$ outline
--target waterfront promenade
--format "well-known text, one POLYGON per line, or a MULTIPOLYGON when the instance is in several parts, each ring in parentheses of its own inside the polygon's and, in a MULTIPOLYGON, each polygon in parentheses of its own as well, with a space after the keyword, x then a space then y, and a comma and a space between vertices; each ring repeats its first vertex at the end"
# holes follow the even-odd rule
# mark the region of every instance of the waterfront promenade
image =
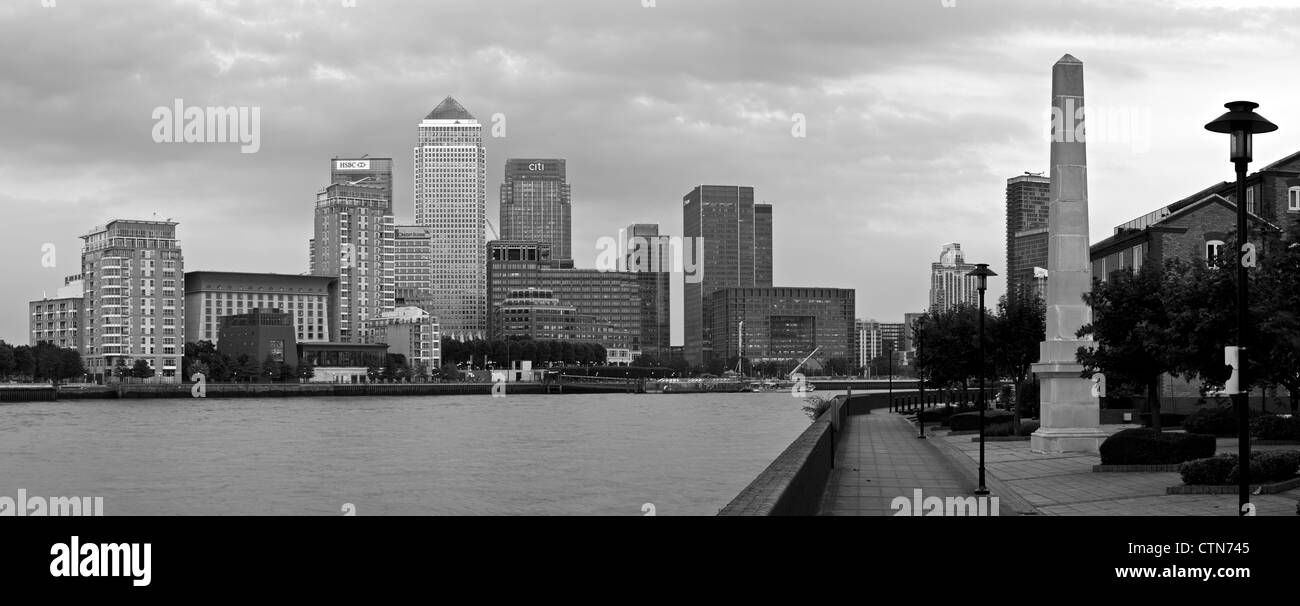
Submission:
MULTIPOLYGON (((1168 495, 1165 489, 1183 484, 1177 472, 1093 472, 1093 466, 1101 463, 1098 454, 1037 454, 1030 451, 1028 441, 989 441, 985 443, 986 483, 991 495, 1000 498, 1000 515, 1117 516, 1143 516, 1236 515, 1236 494, 1168 495)), ((890 502, 898 496, 910 497, 917 488, 926 496, 950 497, 971 495, 977 480, 979 445, 970 434, 951 435, 946 428, 928 428, 926 440, 918 439, 912 417, 877 409, 868 414, 848 416, 836 446, 835 469, 830 473, 819 514, 824 515, 895 515, 890 502)), ((1281 493, 1251 496, 1259 515, 1296 515, 1300 488, 1281 493)), ((1218 452, 1236 452, 1235 439, 1219 439, 1218 452)), ((1102 428, 1110 434, 1133 425, 1107 425, 1102 428)), ((1256 450, 1296 448, 1292 446, 1254 446, 1256 450)))

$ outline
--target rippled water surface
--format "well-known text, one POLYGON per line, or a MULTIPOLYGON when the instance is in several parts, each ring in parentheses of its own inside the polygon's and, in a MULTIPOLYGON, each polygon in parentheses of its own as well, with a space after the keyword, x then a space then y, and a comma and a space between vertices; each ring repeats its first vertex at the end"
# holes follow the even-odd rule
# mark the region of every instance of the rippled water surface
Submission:
POLYGON ((758 394, 642 395, 522 395, 495 399, 488 396, 75 401, 0 405, 0 495, 16 497, 18 488, 41 496, 103 496, 106 515, 340 514, 343 503, 354 503, 358 515, 493 514, 570 514, 641 515, 642 503, 654 503, 657 515, 711 515, 728 502, 809 425, 800 400, 783 393, 758 394))

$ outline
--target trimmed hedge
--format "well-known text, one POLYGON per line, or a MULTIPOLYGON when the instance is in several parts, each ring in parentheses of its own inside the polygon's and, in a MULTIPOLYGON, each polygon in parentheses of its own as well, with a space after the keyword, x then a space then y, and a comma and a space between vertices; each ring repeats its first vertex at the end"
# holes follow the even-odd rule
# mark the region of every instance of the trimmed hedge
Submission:
MULTIPOLYGON (((954 431, 978 430, 980 426, 980 418, 979 411, 965 412, 952 415, 949 419, 949 427, 954 431)), ((1014 416, 1012 412, 1000 410, 986 410, 984 414, 986 435, 995 424, 1006 424, 1009 428, 1014 416)))
POLYGON ((1229 437, 1237 434, 1237 417, 1236 412, 1231 406, 1215 406, 1206 406, 1193 411, 1184 421, 1183 427, 1189 432, 1210 434, 1218 436, 1229 437))
MULTIPOLYGON (((1221 455, 1185 462, 1180 466, 1180 474, 1185 484, 1214 485, 1230 485, 1238 483, 1239 459, 1236 455, 1221 455)), ((1251 453, 1250 480, 1252 484, 1260 484, 1284 481, 1296 477, 1300 472, 1300 451, 1264 451, 1251 453)))
MULTIPOLYGON (((1182 426, 1188 415, 1176 413, 1165 413, 1161 412, 1160 417, 1162 428, 1168 428, 1182 426)), ((1139 417, 1141 424, 1145 427, 1152 427, 1152 417, 1151 413, 1140 413, 1139 417)), ((1198 432, 1189 432, 1190 433, 1200 433, 1198 432)))
POLYGON ((1040 428, 1040 423, 1037 421, 1022 421, 1018 435, 1023 436, 1029 436, 1040 428))
POLYGON ((1261 415, 1251 419, 1250 430, 1251 435, 1261 439, 1270 440, 1300 440, 1300 417, 1283 417, 1275 415, 1261 415))
POLYGON ((1101 463, 1105 465, 1129 465, 1174 464, 1213 456, 1216 450, 1216 441, 1214 435, 1202 434, 1159 432, 1145 428, 1133 428, 1120 431, 1107 438, 1100 447, 1101 463))

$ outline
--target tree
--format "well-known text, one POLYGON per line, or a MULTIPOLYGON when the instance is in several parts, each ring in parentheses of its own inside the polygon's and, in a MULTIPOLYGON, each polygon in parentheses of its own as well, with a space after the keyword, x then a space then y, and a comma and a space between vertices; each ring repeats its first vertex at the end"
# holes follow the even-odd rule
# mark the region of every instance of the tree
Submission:
MULTIPOLYGON (((918 344, 915 366, 926 378, 928 383, 942 389, 952 390, 960 386, 964 403, 969 401, 969 388, 972 380, 977 379, 982 370, 987 378, 996 375, 991 356, 980 359, 978 325, 980 310, 976 305, 960 304, 947 309, 922 315, 913 326, 921 327, 913 336, 918 344)), ((988 329, 991 323, 986 311, 985 324, 986 354, 997 349, 988 342, 993 336, 988 329)), ((896 374, 900 370, 895 366, 896 374)))
POLYGON ((1045 303, 1033 289, 1023 288, 1009 293, 1000 300, 992 331, 992 341, 997 345, 991 349, 993 358, 999 372, 1012 380, 1017 400, 1013 405, 1013 427, 1019 428, 1021 403, 1024 397, 1024 387, 1029 376, 1031 365, 1039 360, 1041 343, 1045 340, 1045 303))
POLYGON ((60 357, 59 364, 59 379, 67 380, 72 379, 83 379, 86 373, 79 351, 72 348, 61 348, 59 352, 60 357))
POLYGON ((36 359, 31 347, 26 345, 22 345, 14 348, 15 366, 15 372, 20 376, 30 378, 34 378, 36 371, 36 359))
POLYGON ((135 378, 145 379, 153 377, 155 373, 154 369, 149 364, 145 359, 137 359, 131 368, 130 375, 135 378))
POLYGON ((1300 414, 1300 244, 1300 223, 1293 223, 1286 239, 1281 245, 1271 247, 1275 251, 1265 258, 1257 275, 1258 279, 1250 292, 1253 298, 1252 316, 1257 323, 1255 348, 1259 354, 1250 357, 1247 379, 1258 377, 1287 388, 1290 394, 1290 410, 1293 415, 1300 414))
POLYGON ((16 362, 14 354, 14 348, 0 339, 0 378, 5 378, 10 376, 16 371, 16 362))
POLYGON ((314 366, 310 360, 304 357, 296 368, 296 373, 297 378, 310 381, 313 377, 314 379, 315 371, 314 366))
POLYGON ((280 363, 275 360, 268 354, 268 355, 262 363, 260 377, 265 379, 268 381, 275 381, 280 375, 280 363))
POLYGON ((1076 353, 1076 360, 1085 366, 1085 377, 1101 371, 1106 377, 1108 385, 1117 377, 1128 377, 1146 386, 1147 408, 1151 413, 1152 427, 1161 432, 1160 405, 1158 394, 1160 376, 1175 369, 1177 354, 1170 351, 1175 342, 1166 308, 1163 287, 1165 277, 1163 266, 1149 262, 1136 272, 1131 269, 1113 273, 1108 281, 1094 281, 1093 289, 1084 295, 1084 301, 1092 307, 1093 321, 1079 329, 1077 337, 1093 336, 1098 344, 1092 349, 1081 347, 1076 353))

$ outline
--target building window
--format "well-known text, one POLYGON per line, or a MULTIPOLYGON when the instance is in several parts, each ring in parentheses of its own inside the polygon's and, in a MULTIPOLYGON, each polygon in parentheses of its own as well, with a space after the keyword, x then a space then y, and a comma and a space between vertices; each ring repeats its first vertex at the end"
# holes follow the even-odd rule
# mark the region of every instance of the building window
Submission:
POLYGON ((1219 266, 1223 259, 1224 249, 1225 245, 1223 241, 1219 240, 1211 240, 1206 242, 1206 263, 1208 266, 1215 267, 1219 266))
POLYGON ((1288 193, 1288 210, 1294 212, 1300 212, 1300 186, 1298 186, 1289 188, 1288 193))
POLYGON ((1247 196, 1246 197, 1247 212, 1251 213, 1255 213, 1255 191, 1254 187, 1249 187, 1246 192, 1247 196))

